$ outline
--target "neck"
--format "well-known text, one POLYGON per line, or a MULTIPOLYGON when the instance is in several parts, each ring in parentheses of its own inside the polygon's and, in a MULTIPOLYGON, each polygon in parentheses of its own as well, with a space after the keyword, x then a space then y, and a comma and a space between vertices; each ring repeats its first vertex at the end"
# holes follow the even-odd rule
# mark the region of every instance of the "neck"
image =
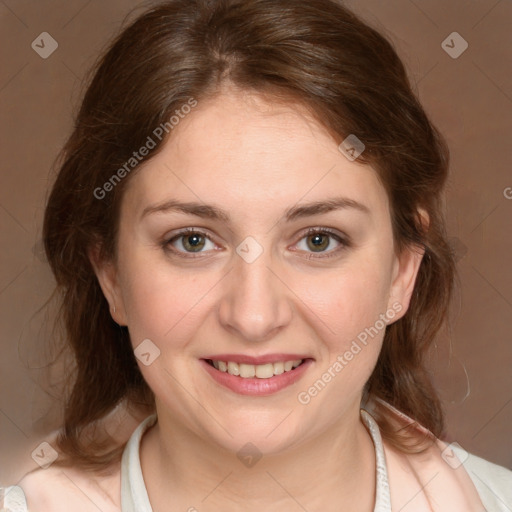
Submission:
POLYGON ((263 456, 257 463, 244 465, 234 453, 194 433, 173 421, 171 415, 159 414, 157 423, 142 438, 140 452, 142 470, 154 512, 166 511, 170 502, 176 510, 204 511, 223 510, 227 512, 239 511, 242 503, 245 511, 309 510, 373 512, 375 497, 375 449, 370 436, 362 422, 357 407, 348 418, 343 418, 320 435, 277 454, 263 456))

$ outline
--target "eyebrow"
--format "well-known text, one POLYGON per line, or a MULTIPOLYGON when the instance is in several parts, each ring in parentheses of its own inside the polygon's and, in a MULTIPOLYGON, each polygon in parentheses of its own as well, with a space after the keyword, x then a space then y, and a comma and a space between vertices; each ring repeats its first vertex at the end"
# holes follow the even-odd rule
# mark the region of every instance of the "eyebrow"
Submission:
MULTIPOLYGON (((368 215, 371 213, 369 208, 365 205, 352 199, 344 197, 335 197, 327 199, 294 206, 286 210, 284 217, 287 222, 315 215, 323 214, 342 209, 353 209, 368 215)), ((162 203, 146 207, 141 214, 141 218, 151 214, 160 213, 179 212, 196 216, 202 218, 221 221, 228 223, 230 222, 230 215, 225 211, 215 206, 197 202, 182 202, 172 199, 162 203)))

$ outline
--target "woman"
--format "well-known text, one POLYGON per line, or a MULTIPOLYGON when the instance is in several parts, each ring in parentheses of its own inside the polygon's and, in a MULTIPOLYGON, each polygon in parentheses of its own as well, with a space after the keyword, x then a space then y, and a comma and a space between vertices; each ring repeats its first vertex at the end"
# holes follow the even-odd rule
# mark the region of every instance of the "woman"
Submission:
POLYGON ((454 265, 445 235, 441 196, 448 171, 448 149, 411 90, 403 65, 389 42, 335 0, 172 0, 143 14, 119 36, 102 59, 85 96, 46 209, 44 231, 46 253, 62 294, 64 324, 77 361, 74 386, 66 404, 64 425, 56 444, 58 459, 6 489, 5 506, 18 502, 20 510, 212 511, 217 510, 473 511, 512 510, 512 472, 441 442, 444 414, 422 360, 444 322, 452 288, 454 265))

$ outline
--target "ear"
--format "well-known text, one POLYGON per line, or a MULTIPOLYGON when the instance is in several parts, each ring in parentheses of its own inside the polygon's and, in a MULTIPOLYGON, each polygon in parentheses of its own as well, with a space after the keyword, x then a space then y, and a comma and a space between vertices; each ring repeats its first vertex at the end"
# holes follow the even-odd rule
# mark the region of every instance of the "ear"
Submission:
POLYGON ((110 306, 110 313, 114 321, 118 324, 123 326, 127 325, 125 308, 119 283, 117 267, 114 262, 108 261, 101 257, 100 247, 96 245, 90 248, 88 252, 88 256, 104 295, 110 306))
MULTIPOLYGON (((392 308, 395 303, 395 310, 399 311, 394 321, 404 316, 408 309, 419 269, 424 256, 424 248, 416 245, 412 246, 410 245, 403 248, 400 254, 396 254, 393 266, 392 280, 388 304, 388 308, 392 308), (402 307, 398 310, 396 307, 397 302, 402 307)), ((423 210, 418 211, 424 231, 428 229, 429 221, 428 214, 423 210)))

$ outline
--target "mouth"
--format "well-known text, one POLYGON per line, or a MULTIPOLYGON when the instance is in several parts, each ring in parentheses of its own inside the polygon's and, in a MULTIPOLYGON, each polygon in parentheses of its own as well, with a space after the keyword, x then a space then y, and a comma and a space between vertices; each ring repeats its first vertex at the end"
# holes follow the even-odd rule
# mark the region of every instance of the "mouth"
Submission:
POLYGON ((205 361, 211 366, 220 372, 227 373, 233 376, 245 379, 257 378, 260 379, 268 379, 282 374, 286 372, 291 372, 304 363, 307 359, 298 359, 265 363, 263 364, 252 364, 240 363, 233 361, 229 361, 206 359, 205 361))
POLYGON ((276 356, 264 358, 258 358, 258 364, 254 364, 254 358, 234 356, 239 361, 234 361, 229 357, 219 356, 201 359, 200 362, 205 370, 216 383, 240 395, 263 396, 271 395, 292 385, 300 379, 314 362, 313 358, 299 358, 295 355, 276 356))

